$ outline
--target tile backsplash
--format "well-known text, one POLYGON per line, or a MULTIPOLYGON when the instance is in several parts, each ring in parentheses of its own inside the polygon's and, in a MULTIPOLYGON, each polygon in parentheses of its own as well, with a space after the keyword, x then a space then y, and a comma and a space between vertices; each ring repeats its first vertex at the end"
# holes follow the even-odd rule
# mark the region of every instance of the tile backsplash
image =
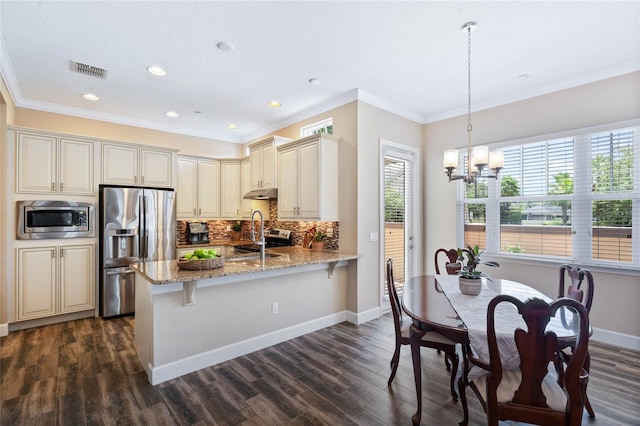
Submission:
MULTIPOLYGON (((281 221, 277 219, 277 201, 271 200, 269 203, 269 215, 270 219, 265 220, 265 230, 272 228, 280 228, 292 231, 292 237, 293 245, 298 246, 302 246, 305 234, 308 230, 315 226, 317 230, 326 232, 328 228, 333 228, 333 236, 325 238, 324 243, 324 249, 339 250, 339 222, 323 222, 309 221, 305 222, 297 221, 281 221)), ((232 231, 227 231, 227 227, 232 227, 236 222, 236 220, 207 220, 210 241, 232 240, 232 231)), ((186 229, 188 221, 180 219, 177 223, 177 244, 186 244, 186 229)), ((240 220, 242 226, 241 235, 241 239, 250 240, 251 231, 249 219, 240 220)))

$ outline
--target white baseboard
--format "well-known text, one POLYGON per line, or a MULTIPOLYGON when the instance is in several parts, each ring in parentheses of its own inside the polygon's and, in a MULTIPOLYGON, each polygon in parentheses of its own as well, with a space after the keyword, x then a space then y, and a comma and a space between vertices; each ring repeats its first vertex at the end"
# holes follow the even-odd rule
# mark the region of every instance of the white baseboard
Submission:
POLYGON ((359 325, 379 317, 382 315, 380 307, 378 307, 359 313, 355 313, 351 311, 347 311, 347 316, 346 321, 347 321, 356 325, 359 325))
POLYGON ((210 366, 292 339, 342 322, 347 321, 348 311, 344 311, 279 330, 260 336, 230 345, 205 352, 186 358, 159 366, 148 365, 147 370, 150 383, 155 385, 210 366))
POLYGON ((8 335, 9 331, 9 324, 7 323, 3 324, 0 324, 0 337, 3 337, 8 335))
POLYGON ((594 328, 591 340, 624 348, 633 350, 640 351, 640 337, 603 329, 594 328))

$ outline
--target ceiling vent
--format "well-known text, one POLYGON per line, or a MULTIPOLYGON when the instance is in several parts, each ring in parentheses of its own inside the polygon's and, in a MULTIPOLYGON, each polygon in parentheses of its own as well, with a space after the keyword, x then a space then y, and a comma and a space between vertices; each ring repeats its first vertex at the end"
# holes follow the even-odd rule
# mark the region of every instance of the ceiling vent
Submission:
POLYGON ((90 65, 75 61, 71 60, 71 69, 72 71, 91 76, 106 79, 107 70, 106 69, 90 65))

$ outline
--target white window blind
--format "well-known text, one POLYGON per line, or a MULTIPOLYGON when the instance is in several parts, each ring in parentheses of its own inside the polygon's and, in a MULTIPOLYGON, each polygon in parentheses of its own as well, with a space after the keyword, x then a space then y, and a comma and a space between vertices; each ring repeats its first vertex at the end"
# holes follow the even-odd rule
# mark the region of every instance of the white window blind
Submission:
POLYGON ((475 185, 460 185, 464 190, 461 199, 459 220, 464 228, 464 243, 488 247, 490 251, 548 257, 557 257, 584 264, 605 264, 612 263, 640 267, 640 189, 639 178, 640 126, 593 133, 578 133, 574 136, 524 144, 515 144, 503 147, 505 165, 498 181, 482 179, 475 185))

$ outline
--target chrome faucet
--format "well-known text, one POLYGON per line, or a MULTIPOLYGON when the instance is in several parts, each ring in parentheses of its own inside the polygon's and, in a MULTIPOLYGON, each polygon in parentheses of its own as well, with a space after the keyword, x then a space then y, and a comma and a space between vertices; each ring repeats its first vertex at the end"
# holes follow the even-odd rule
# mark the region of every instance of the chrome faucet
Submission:
POLYGON ((252 212, 251 219, 251 238, 253 243, 260 246, 260 258, 264 263, 265 257, 265 247, 266 243, 264 233, 264 220, 262 212, 257 209, 252 212), (260 217, 260 240, 256 242, 254 222, 254 217, 257 212, 260 217))

